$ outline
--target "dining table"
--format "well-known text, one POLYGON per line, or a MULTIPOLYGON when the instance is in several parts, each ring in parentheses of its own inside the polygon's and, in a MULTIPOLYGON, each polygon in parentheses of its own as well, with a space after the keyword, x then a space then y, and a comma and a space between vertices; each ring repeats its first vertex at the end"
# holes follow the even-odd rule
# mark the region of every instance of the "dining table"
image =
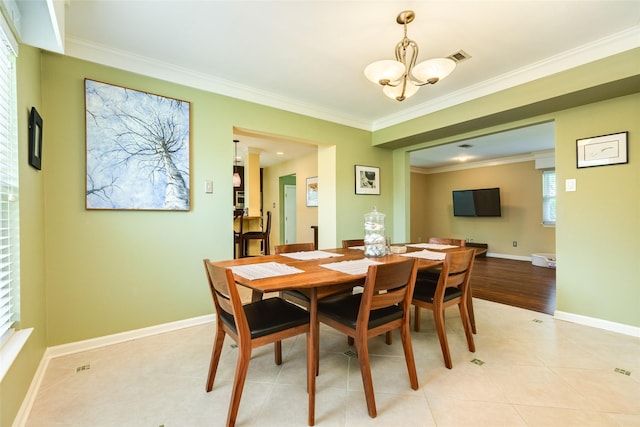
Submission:
MULTIPOLYGON (((252 300, 260 299, 264 294, 292 290, 304 291, 309 297, 310 333, 311 350, 307 352, 307 364, 316 367, 316 376, 319 372, 319 347, 318 299, 344 289, 353 288, 355 283, 364 284, 369 265, 398 262, 411 258, 418 259, 418 269, 426 269, 443 264, 445 251, 455 247, 442 245, 406 244, 406 253, 392 253, 379 257, 364 257, 364 247, 340 248, 243 258, 213 262, 217 266, 230 268, 233 272, 236 283, 252 290, 252 300)), ((308 378, 309 406, 308 423, 311 427, 315 422, 315 375, 308 378)))

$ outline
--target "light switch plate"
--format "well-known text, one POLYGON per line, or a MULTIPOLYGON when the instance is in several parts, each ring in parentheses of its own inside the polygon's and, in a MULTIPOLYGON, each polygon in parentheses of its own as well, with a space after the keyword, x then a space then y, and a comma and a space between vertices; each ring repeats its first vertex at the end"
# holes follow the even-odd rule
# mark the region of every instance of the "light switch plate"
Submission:
POLYGON ((213 184, 212 180, 206 180, 205 183, 205 193, 213 193, 213 184))
POLYGON ((565 184, 565 191, 570 192, 575 192, 576 190, 576 179, 566 179, 565 184))

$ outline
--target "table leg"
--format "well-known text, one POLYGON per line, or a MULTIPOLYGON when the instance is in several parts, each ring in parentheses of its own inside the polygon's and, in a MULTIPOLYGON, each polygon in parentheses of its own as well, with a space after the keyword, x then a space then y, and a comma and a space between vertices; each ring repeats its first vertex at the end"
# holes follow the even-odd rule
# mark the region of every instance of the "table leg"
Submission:
POLYGON ((316 382, 316 375, 318 374, 319 360, 318 356, 319 352, 319 332, 317 310, 317 289, 312 287, 311 291, 309 311, 310 315, 310 328, 309 337, 307 341, 307 373, 308 395, 309 400, 308 405, 308 422, 309 426, 313 426, 315 422, 315 404, 316 382))
POLYGON ((318 305, 317 288, 312 288, 310 294, 310 303, 309 307, 310 319, 310 326, 311 332, 314 342, 313 341, 314 349, 315 367, 316 377, 319 373, 319 330, 318 309, 318 305))

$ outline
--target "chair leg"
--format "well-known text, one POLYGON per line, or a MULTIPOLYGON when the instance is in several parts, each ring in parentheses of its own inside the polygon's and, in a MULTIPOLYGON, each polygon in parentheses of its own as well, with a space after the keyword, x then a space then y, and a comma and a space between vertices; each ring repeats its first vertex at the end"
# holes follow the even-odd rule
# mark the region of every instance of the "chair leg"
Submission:
POLYGON ((393 341, 393 332, 391 331, 387 331, 385 335, 385 343, 388 345, 392 345, 393 341))
POLYGON ((354 343, 354 338, 349 336, 347 338, 347 342, 349 346, 353 346, 355 342, 354 343))
POLYGON ((377 415, 374 392, 372 380, 370 363, 369 359, 368 348, 366 337, 356 337, 356 343, 357 355, 360 367, 363 384, 366 400, 369 416, 374 419, 377 415))
POLYGON ((473 334, 477 334, 475 318, 473 306, 473 302, 472 297, 471 290, 469 287, 468 294, 467 305, 469 317, 471 325, 472 332, 473 334))
POLYGON ((401 339, 405 356, 405 358, 409 376, 411 388, 414 390, 418 390, 418 382, 414 356, 411 339, 410 332, 410 327, 408 319, 405 325, 404 323, 401 328, 401 339))
POLYGON ((448 344, 445 326, 444 309, 443 307, 439 307, 435 306, 433 311, 434 315, 435 324, 443 355, 444 359, 445 365, 448 369, 452 369, 452 362, 449 349, 448 344))
POLYGON ((470 353, 471 352, 475 352, 475 345, 472 332, 472 327, 469 315, 468 314, 468 308, 465 301, 459 304, 459 309, 461 318, 465 332, 466 337, 470 353))
POLYGON ((414 330, 417 332, 419 332, 421 327, 420 322, 421 321, 420 314, 420 307, 418 306, 414 306, 414 330))
POLYGON ((210 392, 212 389, 215 377, 223 346, 224 339, 226 334, 220 325, 217 329, 212 354, 206 386, 206 391, 210 392))
POLYGON ((281 365, 282 363, 282 345, 281 341, 276 341, 274 344, 274 352, 275 364, 277 365, 281 365))
POLYGON ((243 348, 239 346, 238 360, 236 370, 228 414, 227 423, 227 427, 231 427, 235 426, 237 414, 248 369, 251 356, 251 348, 243 348))

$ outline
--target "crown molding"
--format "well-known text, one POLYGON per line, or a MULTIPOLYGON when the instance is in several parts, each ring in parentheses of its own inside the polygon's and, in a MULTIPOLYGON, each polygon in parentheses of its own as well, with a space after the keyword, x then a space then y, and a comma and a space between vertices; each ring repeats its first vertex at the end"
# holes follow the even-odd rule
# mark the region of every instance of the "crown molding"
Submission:
MULTIPOLYGON (((431 168, 410 167, 410 172, 424 174, 432 174, 457 171, 485 167, 497 166, 506 164, 526 162, 535 160, 536 153, 528 153, 528 154, 492 159, 474 162, 464 163, 454 165, 431 168)), ((549 150, 545 150, 547 153, 549 150)))
POLYGON ((148 58, 79 39, 70 35, 66 37, 65 54, 72 57, 139 74, 242 100, 320 119, 356 128, 371 131, 371 125, 369 121, 337 114, 332 111, 310 104, 264 91, 182 67, 148 58))

